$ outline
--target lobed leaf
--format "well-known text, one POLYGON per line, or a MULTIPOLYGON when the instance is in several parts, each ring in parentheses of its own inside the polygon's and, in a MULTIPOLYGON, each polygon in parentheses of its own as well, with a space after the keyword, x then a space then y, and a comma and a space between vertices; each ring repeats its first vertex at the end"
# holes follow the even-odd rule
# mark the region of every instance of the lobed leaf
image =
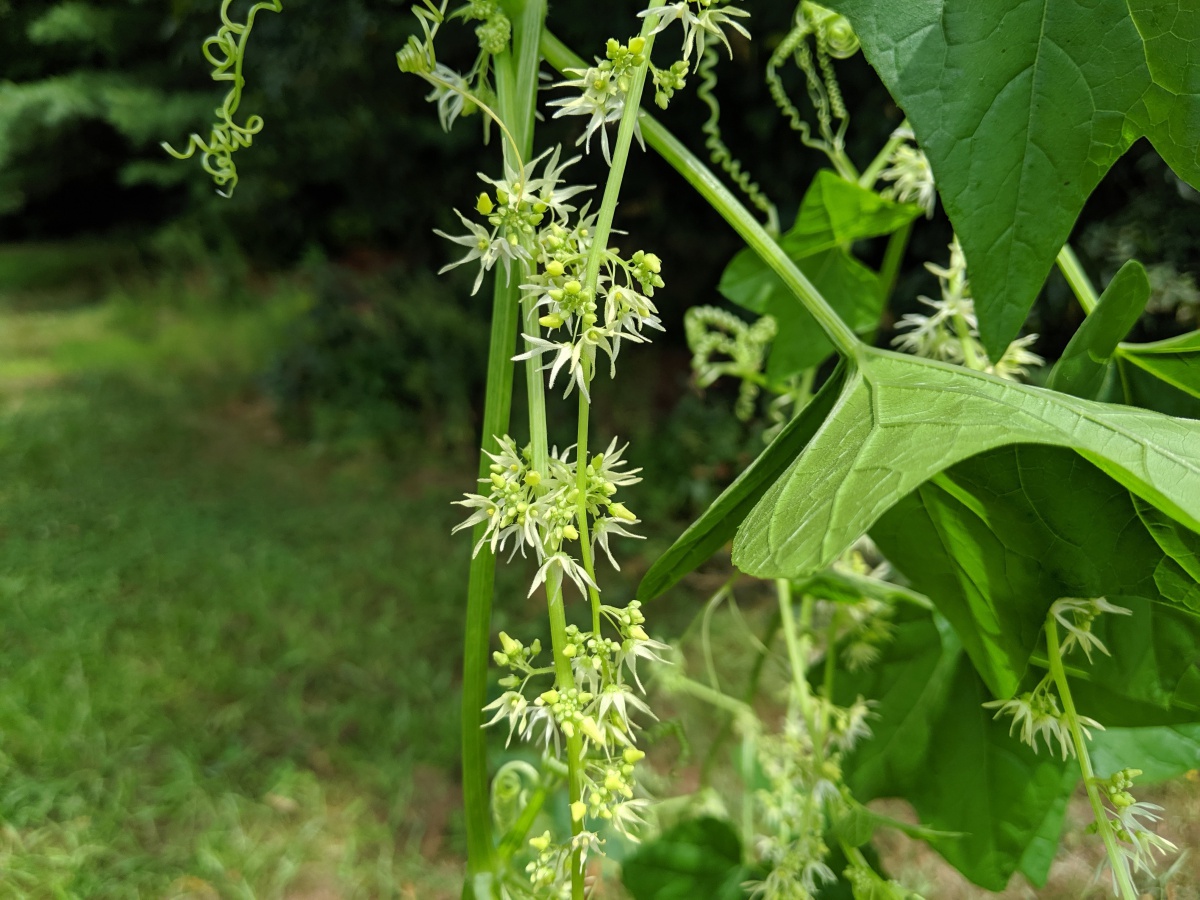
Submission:
POLYGON ((1099 399, 1110 363, 1121 342, 1138 321, 1149 299, 1151 288, 1145 269, 1140 263, 1131 260, 1121 268, 1102 294, 1096 307, 1086 318, 1074 335, 1051 371, 1046 386, 1052 389, 1088 399, 1099 399))
POLYGON ((1080 656, 1078 670, 1091 687, 1081 691, 1080 707, 1108 724, 1148 724, 1196 720, 1200 713, 1200 696, 1190 686, 1190 674, 1200 663, 1200 587, 1194 579, 1194 545, 1200 536, 1182 529, 1069 449, 1040 444, 1002 447, 965 460, 931 479, 891 508, 872 529, 872 535, 886 555, 950 620, 980 673, 998 696, 1014 693, 1039 645, 1043 624, 1052 602, 1061 597, 1103 597, 1135 612, 1132 617, 1106 616, 1097 621, 1094 630, 1113 652, 1111 657, 1096 653, 1090 666, 1080 656))
POLYGON ((876 0, 830 0, 829 5, 850 19, 866 55, 909 120, 930 161, 946 209, 968 260, 983 342, 992 358, 998 358, 1020 327, 1085 202, 1108 169, 1139 137, 1147 137, 1180 178, 1200 188, 1200 8, 1191 0, 914 0, 902 4, 876 0))
MULTIPOLYGON (((1083 400, 1039 388, 1019 385, 957 367, 878 350, 864 351, 860 367, 851 371, 830 414, 789 470, 767 491, 739 528, 734 544, 734 564, 754 576, 803 578, 822 570, 896 504, 953 465, 985 451, 1014 444, 1049 444, 1075 451, 1124 488, 1149 503, 1189 531, 1200 531, 1200 422, 1174 419, 1151 412, 1083 400)), ((1027 584, 1014 574, 1014 585, 1033 590, 1015 621, 1000 617, 981 600, 969 609, 976 623, 962 634, 973 657, 997 694, 1013 692, 1042 618, 1057 586, 1035 579, 1027 584)), ((1056 508, 1074 503, 1077 495, 1052 487, 1041 501, 1056 508)), ((969 496, 959 496, 958 501, 987 523, 987 510, 974 507, 969 496)), ((953 494, 956 483, 943 478, 936 487, 953 494)), ((967 625, 966 616, 951 616, 957 628, 967 625)), ((1107 590, 1097 580, 1095 596, 1107 590)), ((1187 593, 1169 599, 1183 603, 1187 593)))
POLYGON ((738 526, 763 494, 803 449, 824 420, 837 397, 844 378, 844 367, 839 367, 800 414, 789 423, 763 452, 705 511, 646 572, 638 586, 637 598, 643 602, 659 596, 704 562, 733 537, 738 526))

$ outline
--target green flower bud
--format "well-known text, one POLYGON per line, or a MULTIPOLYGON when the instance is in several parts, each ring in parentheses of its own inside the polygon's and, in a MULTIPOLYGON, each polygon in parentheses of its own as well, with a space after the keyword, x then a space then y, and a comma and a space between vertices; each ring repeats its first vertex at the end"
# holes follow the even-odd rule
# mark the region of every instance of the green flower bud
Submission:
POLYGON ((609 511, 616 517, 628 521, 636 521, 636 516, 620 502, 614 502, 609 505, 609 511))
POLYGON ((636 55, 642 54, 645 49, 646 40, 640 36, 638 36, 631 39, 628 45, 628 48, 630 52, 636 55))
POLYGON ((484 216, 490 215, 494 209, 494 205, 487 192, 479 193, 476 204, 476 210, 484 216))
POLYGON ((549 277, 559 277, 563 275, 565 271, 565 269, 561 262, 553 260, 546 265, 545 272, 549 277))
POLYGON ((587 811, 587 805, 581 801, 576 801, 570 805, 572 820, 577 823, 582 821, 587 811))
POLYGON ((539 318, 539 324, 548 329, 553 329, 561 327, 564 322, 562 316, 556 313, 552 313, 539 318))
POLYGON ((580 721, 580 730, 591 740, 595 743, 601 745, 605 744, 605 736, 599 729, 594 719, 589 716, 584 716, 580 721))

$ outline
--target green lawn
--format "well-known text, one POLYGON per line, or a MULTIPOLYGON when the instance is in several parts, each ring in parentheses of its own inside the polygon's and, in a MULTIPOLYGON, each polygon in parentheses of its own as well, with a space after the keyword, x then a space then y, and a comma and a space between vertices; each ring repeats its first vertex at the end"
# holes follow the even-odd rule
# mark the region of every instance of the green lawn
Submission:
POLYGON ((278 440, 263 402, 238 395, 292 301, 279 297, 258 312, 229 316, 131 315, 128 307, 112 303, 49 312, 0 310, 0 898, 262 897, 440 897, 455 894, 459 825, 455 786, 458 646, 467 544, 448 535, 458 513, 446 501, 470 479, 470 463, 330 461, 278 440))

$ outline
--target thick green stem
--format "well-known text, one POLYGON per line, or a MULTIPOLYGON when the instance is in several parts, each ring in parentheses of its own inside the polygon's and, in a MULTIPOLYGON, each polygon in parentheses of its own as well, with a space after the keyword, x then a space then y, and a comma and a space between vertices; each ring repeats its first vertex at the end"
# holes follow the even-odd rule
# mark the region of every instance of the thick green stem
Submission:
MULTIPOLYGON (((463 791, 468 860, 463 896, 483 900, 475 891, 476 876, 495 873, 496 858, 489 805, 489 775, 482 709, 486 701, 495 556, 485 547, 472 560, 469 577, 464 646, 461 720, 463 791)), ((533 98, 540 58, 538 43, 545 19, 546 0, 527 0, 515 24, 513 52, 497 60, 497 84, 501 114, 505 118, 522 157, 528 158, 533 140, 533 98)), ((497 450, 496 438, 509 431, 514 367, 512 360, 520 311, 520 294, 516 278, 506 282, 497 277, 495 284, 481 447, 485 450, 497 450)), ((479 475, 486 478, 491 460, 481 452, 479 475)), ((478 544, 487 525, 482 523, 473 530, 473 540, 478 544)))
MULTIPOLYGON (((528 407, 530 446, 530 461, 532 468, 544 477, 548 471, 549 441, 546 408, 544 376, 537 357, 526 360, 524 367, 528 407)), ((541 335, 537 312, 532 303, 526 303, 523 315, 524 334, 535 338, 541 335)))
POLYGON ((586 264, 584 288, 594 294, 598 282, 599 268, 607 247, 618 202, 624 174, 639 116, 640 102, 643 92, 654 41, 653 28, 658 24, 658 16, 648 15, 644 20, 641 36, 645 42, 643 53, 645 61, 635 70, 625 104, 612 157, 612 162, 597 218, 592 242, 586 264))
POLYGON ((807 664, 811 643, 810 634, 814 602, 811 596, 805 595, 801 601, 800 624, 804 631, 802 637, 798 632, 792 597, 792 588, 788 579, 777 579, 776 584, 781 619, 783 627, 797 703, 813 741, 815 755, 820 763, 823 754, 818 742, 820 737, 812 694, 807 675, 807 664))
POLYGON ((912 230, 912 222, 903 226, 891 235, 887 244, 880 274, 880 282, 884 299, 884 307, 887 308, 895 288, 900 269, 912 230))
MULTIPOLYGON (((641 35, 645 42, 643 54, 645 60, 635 71, 626 100, 625 109, 620 122, 611 164, 586 261, 583 288, 594 301, 597 293, 600 266, 608 244, 636 126, 640 99, 643 93, 654 40, 653 30, 659 18, 651 15, 645 18, 641 35)), ((577 526, 580 536, 580 555, 586 571, 595 583, 595 569, 588 524, 587 491, 588 440, 590 405, 586 396, 580 391, 577 421, 577 487, 578 493, 577 526)), ((600 598, 598 589, 589 586, 593 631, 598 638, 601 628, 600 598)), ((585 372, 586 379, 590 380, 594 372, 585 372)))
MULTIPOLYGON (((577 427, 577 488, 579 495, 576 518, 580 544, 580 554, 585 570, 595 585, 596 581, 595 569, 588 522, 587 495, 588 436, 590 405, 581 391, 578 400, 577 427)), ((599 637, 601 630, 601 603, 598 588, 589 584, 588 593, 591 609, 593 635, 599 637)))
MULTIPOLYGON (((845 356, 857 358, 865 346, 754 216, 705 164, 688 150, 666 129, 648 114, 641 112, 639 121, 644 139, 671 165, 675 168, 764 260, 815 319, 837 349, 845 356)), ((547 61, 558 70, 585 67, 583 61, 554 36, 547 32, 542 37, 542 49, 547 61)))
MULTIPOLYGON (((548 611, 557 690, 565 692, 576 687, 569 658, 565 652, 567 644, 566 623, 561 570, 552 568, 547 578, 548 611)), ((581 799, 583 771, 583 742, 581 734, 577 731, 567 739, 568 795, 573 805, 581 799)), ((584 875, 579 852, 574 851, 571 860, 571 878, 572 900, 584 900, 584 875)), ((576 836, 582 832, 582 821, 572 818, 572 835, 576 836)))
POLYGON ((1052 614, 1047 617, 1045 628, 1050 669, 1063 705, 1077 758, 1079 762, 1084 784, 1094 815, 1096 827, 1101 836, 1124 900, 1137 900, 1138 895, 1134 888, 1120 851, 1096 784, 1093 769, 1062 661, 1062 654, 1054 618, 1052 614))
POLYGON ((1085 313, 1090 315, 1099 302, 1099 296, 1083 268, 1078 258, 1069 244, 1064 244, 1057 257, 1057 264, 1079 302, 1085 313))

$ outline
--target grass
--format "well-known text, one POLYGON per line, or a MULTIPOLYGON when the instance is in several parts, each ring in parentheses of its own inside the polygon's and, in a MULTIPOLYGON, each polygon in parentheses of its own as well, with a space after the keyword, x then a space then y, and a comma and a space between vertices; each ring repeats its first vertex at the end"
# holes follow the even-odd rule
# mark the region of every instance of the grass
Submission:
POLYGON ((457 891, 453 850, 457 804, 451 772, 457 756, 456 685, 460 582, 468 548, 448 535, 456 516, 445 500, 470 473, 470 462, 396 471, 369 464, 334 464, 274 441, 267 411, 230 391, 245 380, 293 300, 283 295, 258 312, 230 316, 134 315, 121 302, 52 312, 0 311, 0 823, 0 897, 442 897, 457 891))
MULTIPOLYGON (((281 440, 253 384, 289 320, 306 302, 302 291, 284 284, 265 291, 262 304, 220 309, 155 285, 134 286, 87 305, 25 286, 8 305, 0 276, 0 898, 227 898, 439 900, 458 896, 462 846, 457 786, 457 673, 467 542, 448 533, 460 516, 446 501, 472 479, 472 457, 415 449, 393 461, 360 453, 336 459, 281 440)), ((647 402, 621 424, 642 437, 650 491, 632 498, 659 520, 713 486, 705 461, 736 456, 736 436, 701 408, 666 420, 647 402)), ((923 845, 888 835, 881 846, 893 873, 931 899, 983 897, 923 845)), ((1077 802, 1052 880, 1040 897, 1102 896, 1092 877, 1101 854, 1077 802)), ((1200 793, 1186 781, 1147 793, 1174 813, 1167 829, 1182 847, 1200 844, 1200 793)), ((683 633, 704 593, 724 580, 724 572, 692 575, 690 589, 655 605, 656 624, 683 633)), ((667 796, 693 781, 705 745, 690 748, 667 728, 659 748, 667 796)), ((544 617, 537 600, 499 605, 495 625, 534 637, 544 617)), ((645 567, 636 556, 607 588, 619 602, 645 567)), ((1192 898, 1198 879, 1187 871, 1155 897, 1192 898)), ((522 597, 521 572, 503 571, 505 596, 522 597)), ((1006 897, 1036 896, 1015 881, 1006 897)), ((670 538, 651 533, 649 556, 670 538)), ((423 435, 409 435, 404 447, 421 448, 423 435)))

